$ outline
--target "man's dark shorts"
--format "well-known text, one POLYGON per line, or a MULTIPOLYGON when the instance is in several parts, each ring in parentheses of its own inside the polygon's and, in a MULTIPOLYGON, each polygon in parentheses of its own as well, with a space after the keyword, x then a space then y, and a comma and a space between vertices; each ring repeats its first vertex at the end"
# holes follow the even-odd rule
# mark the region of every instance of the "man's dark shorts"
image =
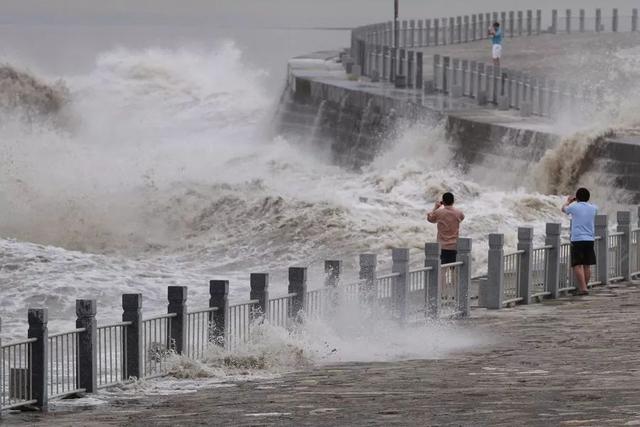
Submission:
POLYGON ((596 256, 593 241, 577 241, 575 242, 571 242, 571 263, 572 267, 580 265, 596 265, 596 256))
POLYGON ((441 252, 441 263, 442 265, 456 262, 457 256, 457 250, 450 250, 442 249, 441 252))

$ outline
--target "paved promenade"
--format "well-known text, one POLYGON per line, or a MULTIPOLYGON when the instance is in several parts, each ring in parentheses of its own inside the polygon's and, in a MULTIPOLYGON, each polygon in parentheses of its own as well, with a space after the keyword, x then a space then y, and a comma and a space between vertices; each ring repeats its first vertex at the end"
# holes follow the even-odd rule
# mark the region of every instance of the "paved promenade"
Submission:
POLYGON ((25 414, 4 419, 6 425, 26 424, 84 426, 120 425, 159 426, 182 425, 474 425, 544 425, 585 426, 640 425, 640 315, 640 283, 610 286, 584 298, 567 298, 540 304, 495 312, 476 310, 463 327, 474 328, 497 337, 498 342, 474 351, 456 355, 446 360, 432 360, 395 363, 356 364, 322 367, 309 371, 290 374, 276 380, 243 383, 229 388, 207 390, 177 397, 142 397, 137 401, 113 402, 111 407, 75 413, 25 414))

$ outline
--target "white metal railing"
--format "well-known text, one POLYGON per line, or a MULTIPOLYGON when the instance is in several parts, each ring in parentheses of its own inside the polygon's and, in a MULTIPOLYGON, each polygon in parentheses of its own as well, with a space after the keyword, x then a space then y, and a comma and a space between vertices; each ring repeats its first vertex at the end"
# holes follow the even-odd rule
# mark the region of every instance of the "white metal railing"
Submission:
POLYGON ((441 266, 440 297, 440 312, 446 316, 456 315, 458 311, 458 303, 460 300, 460 269, 463 265, 463 262, 455 262, 453 263, 445 264, 441 266))
POLYGON ((608 248, 609 254, 609 271, 607 276, 610 281, 623 280, 624 276, 622 272, 622 239, 625 233, 619 232, 614 232, 609 234, 608 248))
POLYGON ((531 297, 539 297, 549 295, 550 291, 549 283, 547 283, 547 273, 549 265, 549 251, 554 247, 550 246, 546 246, 533 249, 532 254, 532 270, 531 275, 532 279, 531 292, 531 297))
POLYGON ((631 275, 635 277, 640 275, 640 228, 636 229, 633 229, 631 233, 630 263, 631 275))
POLYGON ((213 314, 219 309, 216 307, 211 307, 187 313, 187 331, 185 352, 188 357, 196 359, 203 357, 210 344, 216 341, 215 324, 213 320, 213 314))
POLYGON ((504 256, 504 285, 503 304, 508 304, 522 301, 523 297, 520 294, 520 271, 522 259, 522 255, 526 252, 523 250, 519 250, 504 256))
POLYGON ((142 323, 143 348, 143 362, 142 377, 149 378, 164 375, 168 369, 167 359, 175 351, 175 343, 171 341, 170 334, 172 319, 178 314, 174 313, 170 313, 143 320, 142 323))
POLYGON ((97 384, 99 388, 107 387, 121 382, 129 378, 126 370, 126 359, 127 355, 126 338, 126 330, 133 322, 119 322, 114 324, 99 326, 97 330, 97 384))
POLYGON ((255 314, 255 305, 260 302, 257 300, 250 300, 250 301, 229 306, 229 310, 226 322, 226 326, 227 330, 225 336, 226 337, 225 342, 227 349, 232 350, 249 341, 251 334, 251 323, 255 314))
POLYGON ((79 328, 72 331, 49 335, 49 353, 48 357, 49 365, 48 389, 50 398, 61 397, 66 396, 83 391, 78 384, 78 370, 79 366, 78 355, 78 335, 87 330, 83 328, 79 328))
POLYGON ((32 364, 32 344, 38 340, 35 338, 0 346, 0 411, 9 409, 25 405, 36 403, 32 395, 32 381, 31 372, 29 368, 32 364))
POLYGON ((428 294, 427 283, 428 285, 430 275, 433 271, 432 267, 425 267, 409 271, 408 278, 408 298, 407 317, 409 321, 417 321, 424 320, 427 314, 427 300, 428 294))
POLYGON ((268 303, 267 318, 270 324, 279 327, 286 327, 289 321, 291 309, 291 302, 292 298, 296 297, 297 293, 291 293, 287 295, 279 298, 270 299, 268 303))
POLYGON ((318 317, 324 315, 328 309, 328 305, 331 301, 330 296, 337 296, 337 290, 330 288, 321 288, 307 292, 305 300, 304 312, 307 317, 318 317))

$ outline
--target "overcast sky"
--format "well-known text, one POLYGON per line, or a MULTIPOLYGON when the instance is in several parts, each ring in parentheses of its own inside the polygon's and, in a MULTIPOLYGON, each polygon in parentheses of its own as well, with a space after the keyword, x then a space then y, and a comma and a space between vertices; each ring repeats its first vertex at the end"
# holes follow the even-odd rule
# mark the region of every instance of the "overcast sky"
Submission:
MULTIPOLYGON (((18 24, 137 25, 195 25, 284 27, 311 26, 348 26, 383 19, 389 16, 392 10, 393 0, 106 0, 2 0, 2 14, 0 22, 18 24)), ((599 1, 591 0, 567 0, 561 3, 555 0, 439 0, 401 0, 401 11, 404 16, 427 17, 482 12, 489 10, 514 10, 530 7, 545 9, 558 8, 579 8, 594 9, 597 5, 606 9, 618 7, 621 15, 630 15, 631 7, 640 7, 640 2, 629 0, 599 1)))

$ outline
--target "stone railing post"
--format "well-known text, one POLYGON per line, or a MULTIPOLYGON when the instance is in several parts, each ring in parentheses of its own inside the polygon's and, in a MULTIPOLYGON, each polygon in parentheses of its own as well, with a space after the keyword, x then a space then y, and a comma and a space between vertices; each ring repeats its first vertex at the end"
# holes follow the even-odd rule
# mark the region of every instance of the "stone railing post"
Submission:
POLYGON ((600 32, 602 27, 602 12, 600 8, 596 9, 595 27, 595 31, 597 32, 600 32))
POLYGON ((187 345, 187 300, 188 290, 186 286, 168 286, 168 304, 167 311, 168 315, 175 312, 176 316, 170 319, 170 327, 167 332, 167 342, 169 349, 173 349, 178 354, 182 354, 186 351, 187 345))
POLYGON ((257 300, 258 302, 253 306, 252 317, 254 320, 262 317, 266 318, 268 314, 269 288, 269 273, 250 273, 250 300, 257 300))
POLYGON ((439 45, 440 27, 440 19, 436 18, 435 20, 434 18, 434 46, 438 46, 439 45))
POLYGON ((359 293, 364 296, 364 301, 370 306, 372 305, 375 299, 376 295, 375 293, 376 289, 377 265, 377 254, 361 254, 359 258, 359 279, 362 281, 360 287, 359 293))
POLYGON ((416 27, 415 20, 410 20, 409 23, 409 34, 408 47, 414 47, 416 46, 415 41, 415 33, 416 27))
POLYGON ((500 23, 504 34, 506 35, 507 29, 506 27, 507 23, 507 13, 506 11, 502 11, 501 13, 500 11, 500 23))
POLYGON ((521 303, 529 305, 532 285, 533 259, 532 253, 533 249, 533 227, 518 227, 518 240, 517 249, 525 251, 521 256, 521 261, 519 267, 519 277, 520 287, 519 292, 522 299, 521 303))
POLYGON ((441 56, 437 54, 433 56, 433 76, 434 82, 433 80, 434 89, 437 91, 442 91, 441 79, 440 78, 441 56))
POLYGON ((483 30, 485 39, 488 38, 486 27, 490 27, 496 21, 492 21, 491 17, 491 13, 485 13, 485 19, 486 25, 484 29, 483 30))
POLYGON ((467 43, 469 42, 470 38, 469 39, 470 23, 470 17, 467 15, 465 15, 464 18, 464 42, 467 43))
POLYGON ((520 38, 523 34, 523 11, 518 11, 517 13, 517 17, 518 35, 520 38))
POLYGON ((546 287, 551 294, 550 297, 554 299, 558 298, 559 294, 560 271, 561 233, 561 224, 557 223, 546 223, 546 230, 545 245, 551 246, 547 253, 548 258, 546 265, 545 279, 546 287))
POLYGON ((397 273, 401 274, 393 279, 393 290, 392 294, 394 307, 396 307, 399 321, 402 325, 406 323, 408 311, 409 277, 409 264, 410 260, 409 255, 409 249, 405 248, 394 248, 392 251, 392 273, 397 273))
POLYGON ((463 33, 462 20, 462 16, 458 16, 457 18, 456 16, 456 30, 457 38, 456 42, 459 44, 463 42, 463 37, 462 39, 463 33))
POLYGON ((424 62, 423 52, 419 51, 420 52, 416 52, 416 78, 415 87, 418 89, 423 89, 424 85, 424 78, 423 74, 424 62))
POLYGON ((326 260, 324 264, 324 268, 325 276, 324 286, 328 288, 334 288, 338 287, 340 279, 342 268, 342 261, 336 260, 326 260))
POLYGON ((142 317, 142 294, 123 294, 122 299, 123 314, 122 317, 123 322, 131 322, 131 324, 125 328, 124 339, 124 344, 127 350, 123 352, 124 379, 135 378, 141 379, 143 376, 143 356, 142 317))
POLYGON ((219 346, 224 346, 224 341, 226 338, 226 320, 229 309, 229 301, 228 297, 229 289, 229 280, 210 280, 209 285, 209 296, 210 294, 209 305, 210 308, 217 307, 216 311, 210 312, 209 316, 210 332, 209 339, 219 346))
POLYGON ((415 80, 415 52, 411 50, 407 51, 407 77, 406 82, 408 88, 413 88, 415 80))
POLYGON ((450 77, 451 58, 447 56, 442 58, 442 92, 446 94, 450 92, 451 85, 452 83, 450 77))
POLYGON ((471 15, 471 39, 472 41, 476 41, 478 32, 477 33, 478 24, 477 20, 477 16, 478 15, 475 14, 471 15))
POLYGON ((515 12, 513 11, 509 11, 509 35, 512 39, 514 37, 515 33, 515 12))
POLYGON ((431 267, 431 269, 427 275, 427 281, 425 284, 427 316, 432 319, 436 319, 439 317, 439 313, 441 297, 441 289, 440 285, 441 277, 441 261, 440 257, 441 249, 439 243, 425 243, 425 267, 431 267))
POLYGON ((49 345, 48 322, 48 309, 28 309, 28 338, 34 338, 38 340, 32 343, 31 352, 32 352, 29 367, 31 378, 31 395, 32 399, 37 401, 35 405, 43 411, 46 411, 48 407, 48 369, 49 345))
POLYGON ((537 9, 536 12, 536 35, 540 35, 541 34, 542 24, 542 11, 539 9, 537 9))
POLYGON ((423 47, 424 45, 424 21, 421 19, 417 21, 417 42, 416 46, 419 47, 423 47))
POLYGON ((527 21, 526 25, 527 29, 527 36, 531 36, 533 32, 533 11, 531 10, 527 10, 527 21))
POLYGON ((635 8, 632 10, 632 14, 631 31, 633 32, 637 32, 638 30, 638 10, 639 9, 635 8))
POLYGON ((451 17, 450 16, 448 25, 449 33, 449 39, 448 44, 454 44, 455 42, 455 18, 451 17))
POLYGON ((299 319, 302 312, 303 314, 305 307, 305 301, 307 293, 307 268, 299 267, 290 267, 288 273, 289 278, 288 287, 288 293, 292 294, 296 293, 296 296, 292 297, 289 306, 289 318, 294 319, 299 319))
POLYGON ((431 45, 431 21, 430 19, 426 19, 425 22, 425 46, 428 47, 431 45))
POLYGON ((87 393, 93 393, 97 391, 97 358, 98 354, 97 341, 97 319, 96 321, 97 305, 96 300, 88 300, 78 299, 76 302, 76 313, 77 317, 76 324, 76 329, 84 328, 86 331, 78 333, 77 351, 78 373, 78 387, 85 389, 87 393))
POLYGON ((408 21, 404 20, 402 22, 402 30, 401 47, 406 48, 407 46, 407 39, 408 25, 408 21))
POLYGON ((612 24, 612 30, 613 32, 617 32, 618 30, 618 24, 619 20, 618 13, 618 9, 616 8, 613 9, 612 24))
POLYGON ((553 34, 557 34, 558 26, 558 10, 553 8, 552 13, 551 32, 553 34))
POLYGON ((608 243, 609 239, 608 220, 608 215, 596 215, 595 222, 595 235, 601 239, 595 242, 597 249, 597 268, 598 276, 597 280, 604 286, 608 285, 609 263, 609 256, 608 243))
POLYGON ((580 9, 579 14, 579 30, 581 33, 585 32, 585 11, 584 9, 580 9))
POLYGON ((458 253, 457 260, 463 263, 460 267, 459 276, 459 299, 457 302, 457 310, 461 317, 465 318, 469 316, 470 312, 470 288, 472 269, 472 257, 471 253, 472 249, 472 240, 468 238, 461 238, 458 240, 457 249, 458 253))
POLYGON ((631 211, 617 211, 617 231, 624 233, 620 238, 620 248, 619 252, 620 254, 621 276, 623 276, 623 280, 631 280, 631 252, 630 252, 632 243, 631 226, 631 211))
POLYGON ((488 277, 483 289, 485 305, 489 309, 502 309, 504 298, 504 234, 489 234, 489 240, 488 263, 488 277))
POLYGON ((569 35, 571 32, 571 23, 572 13, 571 9, 566 9, 565 23, 566 29, 566 31, 569 35))
POLYGON ((389 81, 393 83, 394 83, 396 78, 397 72, 397 49, 394 47, 390 49, 390 72, 389 81))

